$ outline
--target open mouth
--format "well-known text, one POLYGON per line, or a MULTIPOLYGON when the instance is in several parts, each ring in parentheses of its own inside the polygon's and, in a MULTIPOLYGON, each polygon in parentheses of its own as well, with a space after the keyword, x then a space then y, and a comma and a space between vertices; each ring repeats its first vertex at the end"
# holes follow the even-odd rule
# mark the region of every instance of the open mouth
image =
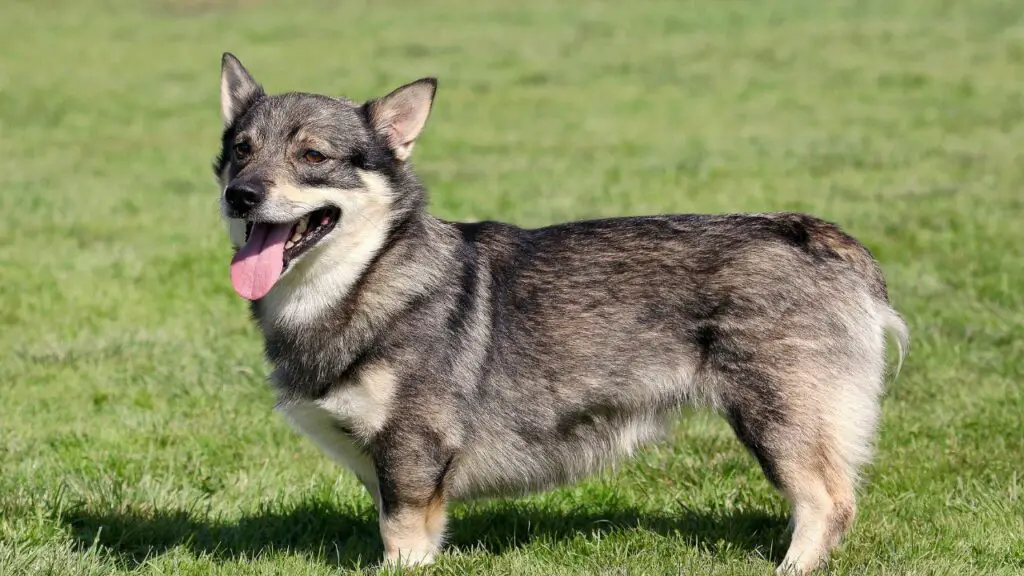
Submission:
POLYGON ((244 298, 255 301, 261 299, 270 291, 290 262, 317 244, 335 227, 341 215, 340 209, 332 207, 314 211, 292 223, 281 223, 246 222, 245 243, 234 255, 230 266, 232 284, 237 293, 244 298))
MULTIPOLYGON (((340 209, 331 207, 314 211, 301 218, 291 226, 288 238, 285 242, 282 262, 285 268, 290 262, 322 240, 336 225, 340 217, 340 209)), ((248 244, 254 225, 252 221, 246 221, 245 239, 248 244)))

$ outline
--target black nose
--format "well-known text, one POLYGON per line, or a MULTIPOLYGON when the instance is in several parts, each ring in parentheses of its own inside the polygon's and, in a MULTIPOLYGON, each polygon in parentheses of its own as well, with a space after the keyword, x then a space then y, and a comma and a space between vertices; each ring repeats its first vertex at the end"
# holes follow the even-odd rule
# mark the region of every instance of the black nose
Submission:
POLYGON ((225 191, 225 200, 229 208, 241 216, 245 215, 256 207, 266 197, 266 190, 264 186, 257 182, 247 181, 245 182, 239 182, 230 184, 225 191))

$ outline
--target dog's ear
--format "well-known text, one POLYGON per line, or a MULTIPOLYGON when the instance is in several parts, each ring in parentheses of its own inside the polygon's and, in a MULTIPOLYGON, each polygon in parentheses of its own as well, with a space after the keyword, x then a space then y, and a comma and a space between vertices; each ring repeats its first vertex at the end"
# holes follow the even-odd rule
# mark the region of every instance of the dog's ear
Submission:
POLYGON ((368 115, 372 128, 385 138, 388 146, 401 162, 409 158, 416 140, 424 127, 431 110, 437 86, 437 80, 433 78, 424 78, 398 88, 386 96, 366 103, 368 115))
POLYGON ((222 116, 225 126, 229 126, 264 94, 262 87, 257 83, 237 58, 230 53, 224 53, 222 59, 221 82, 221 106, 222 116))

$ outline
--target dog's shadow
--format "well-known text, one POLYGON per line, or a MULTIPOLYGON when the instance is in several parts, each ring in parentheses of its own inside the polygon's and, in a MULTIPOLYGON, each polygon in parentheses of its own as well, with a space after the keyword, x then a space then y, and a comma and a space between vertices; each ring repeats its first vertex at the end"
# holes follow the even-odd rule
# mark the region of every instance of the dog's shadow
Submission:
MULTIPOLYGON (((221 562, 254 558, 274 552, 305 554, 312 560, 350 569, 375 566, 383 551, 378 534, 376 514, 372 507, 339 510, 324 502, 310 501, 292 507, 288 512, 262 512, 245 516, 235 522, 200 519, 197 513, 181 510, 130 513, 96 512, 83 508, 64 512, 63 519, 79 546, 133 567, 177 548, 221 562)), ((578 537, 593 538, 616 532, 640 529, 697 542, 710 553, 721 546, 737 546, 775 562, 781 558, 778 540, 785 534, 786 519, 766 513, 754 512, 715 514, 684 510, 676 514, 654 513, 636 508, 615 508, 604 511, 549 510, 526 501, 499 501, 456 508, 449 524, 449 547, 486 551, 496 555, 528 545, 532 540, 565 540, 578 537)))

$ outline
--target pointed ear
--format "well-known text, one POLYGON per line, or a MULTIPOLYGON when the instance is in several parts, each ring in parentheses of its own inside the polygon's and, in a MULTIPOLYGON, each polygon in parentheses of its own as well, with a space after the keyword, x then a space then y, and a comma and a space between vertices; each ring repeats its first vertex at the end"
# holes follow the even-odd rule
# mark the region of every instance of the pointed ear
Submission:
POLYGON ((437 86, 437 80, 433 78, 423 78, 395 90, 386 96, 367 103, 368 114, 372 128, 385 138, 388 146, 401 162, 409 158, 416 140, 425 125, 430 112, 437 86))
POLYGON ((221 106, 222 116, 225 126, 229 126, 264 94, 262 87, 257 83, 235 56, 229 53, 224 53, 222 59, 221 82, 221 106))

